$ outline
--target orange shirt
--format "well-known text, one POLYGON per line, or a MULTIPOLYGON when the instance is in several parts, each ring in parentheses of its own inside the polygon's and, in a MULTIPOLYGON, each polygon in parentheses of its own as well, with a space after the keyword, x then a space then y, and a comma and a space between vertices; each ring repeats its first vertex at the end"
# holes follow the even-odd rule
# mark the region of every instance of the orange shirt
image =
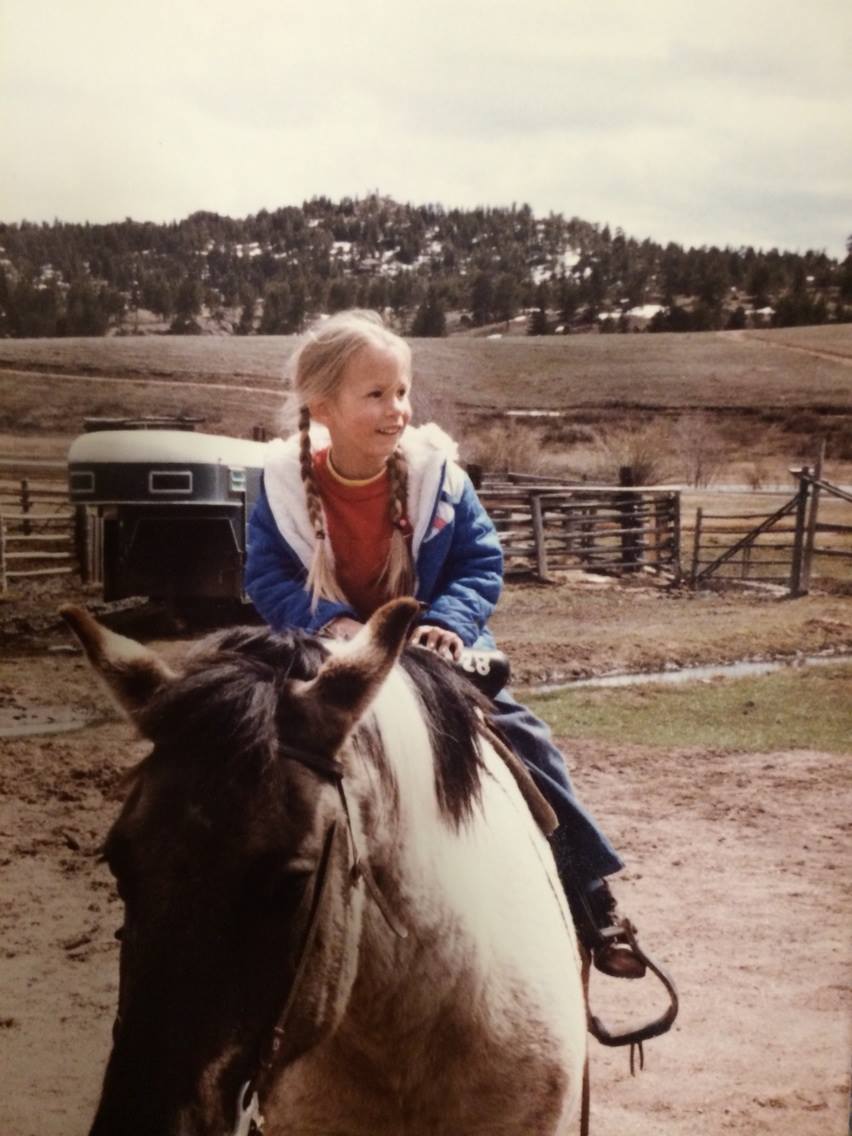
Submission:
POLYGON ((389 477, 386 469, 369 481, 350 481, 342 478, 328 466, 328 452, 325 448, 314 455, 315 476, 325 511, 329 538, 334 555, 335 572, 338 582, 360 617, 366 620, 387 598, 386 583, 381 579, 387 560, 393 528, 389 513, 389 477))

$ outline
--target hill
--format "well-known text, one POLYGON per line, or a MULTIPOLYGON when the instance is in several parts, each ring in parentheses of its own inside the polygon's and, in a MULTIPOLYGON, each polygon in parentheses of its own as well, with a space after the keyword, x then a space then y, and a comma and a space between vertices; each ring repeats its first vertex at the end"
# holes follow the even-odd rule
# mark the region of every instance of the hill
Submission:
POLYGON ((690 248, 629 237, 621 229, 555 214, 537 218, 528 205, 466 210, 399 203, 375 193, 363 199, 319 199, 238 219, 200 211, 179 222, 160 225, 129 220, 113 224, 0 224, 0 336, 26 337, 122 334, 285 334, 301 330, 311 317, 355 305, 381 310, 405 333, 428 336, 485 334, 494 323, 505 333, 542 335, 557 331, 693 331, 843 322, 852 317, 852 256, 840 263, 819 250, 800 253, 748 248, 690 248))

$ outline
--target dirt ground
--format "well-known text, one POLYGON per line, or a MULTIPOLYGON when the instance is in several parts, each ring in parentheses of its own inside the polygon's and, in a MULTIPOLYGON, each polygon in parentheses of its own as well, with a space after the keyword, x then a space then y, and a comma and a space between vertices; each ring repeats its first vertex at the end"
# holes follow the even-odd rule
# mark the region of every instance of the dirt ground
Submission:
MULTIPOLYGON (((695 1132, 840 1136, 848 1126, 850 929, 849 838, 852 796, 848 756, 809 751, 741 753, 692 748, 662 749, 562 739, 575 782, 629 862, 617 890, 622 908, 640 927, 642 943, 668 965, 679 983, 683 1010, 674 1031, 646 1047, 646 1072, 631 1080, 626 1053, 593 1046, 593 1132, 598 1136, 694 1136, 695 1132)), ((96 851, 120 799, 120 773, 144 753, 54 623, 55 596, 48 591, 3 604, 0 621, 7 634, 0 663, 0 727, 33 724, 49 729, 72 710, 89 724, 75 731, 0 739, 0 859, 4 882, 0 912, 0 1063, 4 1085, 3 1136, 75 1136, 88 1128, 106 1055, 116 994, 118 904, 96 851)), ((852 601, 846 596, 817 595, 793 603, 774 597, 673 593, 652 585, 618 588, 598 582, 567 582, 562 588, 511 588, 494 625, 522 680, 740 658, 851 648, 852 601)), ((593 992, 599 1015, 634 1020, 656 996, 650 986, 600 979, 593 992)), ((174 638, 160 644, 165 654, 178 658, 186 641, 174 638)))

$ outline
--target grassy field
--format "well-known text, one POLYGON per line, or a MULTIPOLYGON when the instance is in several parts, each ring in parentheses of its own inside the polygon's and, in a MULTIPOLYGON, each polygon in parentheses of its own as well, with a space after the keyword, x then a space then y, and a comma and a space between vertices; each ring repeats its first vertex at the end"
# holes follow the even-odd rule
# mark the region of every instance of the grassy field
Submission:
MULTIPOLYGON (((695 434, 715 433, 729 479, 774 483, 786 478, 786 465, 811 455, 817 437, 828 434, 830 458, 852 462, 852 325, 764 332, 486 339, 414 340, 416 417, 434 417, 461 439, 465 458, 506 462, 513 469, 546 455, 556 471, 575 478, 608 479, 619 464, 633 464, 633 455, 614 444, 601 462, 600 434, 645 429, 644 447, 659 457, 656 479, 686 480, 682 451, 693 453, 695 434), (498 425, 477 447, 476 438, 495 428, 496 416, 509 409, 557 409, 565 418, 498 425)), ((26 435, 38 452, 61 456, 88 416, 188 414, 204 417, 206 430, 248 436, 256 425, 275 432, 284 391, 283 370, 296 341, 290 337, 157 337, 0 341, 0 434, 0 452, 16 449, 10 439, 26 435)))
MULTIPOLYGON (((649 408, 725 408, 737 406, 798 407, 819 405, 842 410, 852 410, 852 324, 827 327, 755 333, 702 333, 675 335, 581 336, 491 340, 460 338, 413 341, 416 375, 428 390, 466 406, 486 410, 509 407, 557 409, 630 405, 649 408), (831 359, 784 350, 784 345, 793 342, 811 352, 831 353, 831 359)), ((0 341, 0 367, 119 377, 165 378, 177 382, 196 379, 266 386, 278 383, 296 341, 291 337, 130 337, 126 338, 0 341)))
POLYGON ((524 693, 524 700, 561 736, 667 747, 682 745, 750 752, 778 749, 806 748, 847 754, 852 744, 852 662, 829 667, 785 671, 759 677, 702 681, 679 685, 646 685, 623 688, 576 690, 544 695, 524 693))
MULTIPOLYGON (((412 341, 419 381, 467 406, 487 409, 512 406, 541 408, 598 407, 626 403, 649 407, 804 406, 815 404, 852 409, 852 324, 756 333, 701 333, 678 335, 582 335, 500 340, 461 339, 412 341), (787 342, 815 352, 831 353, 836 358, 797 358, 783 347, 787 342)), ((0 366, 63 371, 75 374, 181 379, 206 378, 246 385, 278 383, 295 342, 290 336, 218 337, 149 336, 94 340, 0 340, 0 366)))

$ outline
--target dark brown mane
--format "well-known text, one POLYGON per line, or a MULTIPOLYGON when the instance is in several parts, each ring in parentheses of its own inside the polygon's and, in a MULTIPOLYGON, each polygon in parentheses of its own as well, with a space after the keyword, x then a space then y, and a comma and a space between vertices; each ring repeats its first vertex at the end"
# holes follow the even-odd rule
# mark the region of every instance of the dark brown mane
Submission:
MULTIPOLYGON (((169 760, 169 755, 197 754, 207 770, 243 777, 258 776, 277 759, 281 745, 289 740, 280 736, 279 706, 283 689, 288 680, 311 680, 329 653, 319 640, 300 633, 277 633, 265 628, 241 627, 211 635, 195 649, 182 676, 161 689, 139 719, 143 732, 155 742, 155 760, 169 760)), ((434 654, 418 647, 405 651, 401 664, 414 683, 428 728, 434 754, 436 791, 442 815, 456 827, 470 815, 479 794, 481 764, 477 748, 478 710, 488 713, 488 704, 465 679, 434 654)), ((361 738, 371 752, 375 749, 368 738, 361 738)))
POLYGON ((415 646, 405 651, 401 659, 403 667, 414 682, 428 727, 434 756, 436 792, 442 813, 457 827, 470 816, 473 807, 479 798, 482 763, 478 747, 480 713, 488 718, 490 714, 490 704, 461 673, 450 666, 435 653, 415 646))

